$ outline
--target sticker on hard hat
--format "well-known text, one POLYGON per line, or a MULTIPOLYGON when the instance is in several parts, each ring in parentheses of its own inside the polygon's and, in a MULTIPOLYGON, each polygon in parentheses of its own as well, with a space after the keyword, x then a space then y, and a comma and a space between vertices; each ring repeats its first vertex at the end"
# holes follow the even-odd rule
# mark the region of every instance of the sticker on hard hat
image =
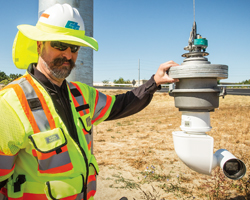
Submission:
POLYGON ((49 18, 50 15, 45 13, 44 13, 40 16, 42 17, 49 18))
POLYGON ((75 30, 79 30, 80 27, 77 22, 69 21, 68 21, 65 27, 66 28, 74 29, 75 30))

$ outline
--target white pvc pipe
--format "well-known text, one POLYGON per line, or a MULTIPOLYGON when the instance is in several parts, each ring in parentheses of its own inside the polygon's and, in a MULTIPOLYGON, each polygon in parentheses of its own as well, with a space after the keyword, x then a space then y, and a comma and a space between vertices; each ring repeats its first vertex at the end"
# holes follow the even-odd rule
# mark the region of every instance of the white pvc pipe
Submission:
POLYGON ((199 173, 210 175, 212 171, 216 166, 220 166, 226 176, 231 179, 236 180, 240 179, 244 176, 246 172, 246 168, 245 164, 231 153, 225 149, 221 149, 217 151, 213 155, 213 148, 214 142, 213 137, 206 134, 189 134, 182 131, 178 131, 171 133, 173 134, 173 138, 175 151, 178 156, 182 161, 185 164, 191 169, 199 173))
POLYGON ((180 128, 185 132, 187 133, 196 134, 205 134, 205 133, 210 131, 212 127, 210 125, 210 113, 208 112, 195 112, 183 111, 182 114, 182 119, 180 128))

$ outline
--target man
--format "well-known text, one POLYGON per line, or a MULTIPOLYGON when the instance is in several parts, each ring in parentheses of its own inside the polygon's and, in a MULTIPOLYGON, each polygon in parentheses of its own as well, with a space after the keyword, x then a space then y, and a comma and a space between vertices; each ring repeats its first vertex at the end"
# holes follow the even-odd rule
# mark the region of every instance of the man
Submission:
POLYGON ((95 39, 85 35, 83 20, 76 9, 67 4, 56 4, 45 11, 40 17, 36 26, 22 25, 18 26, 19 31, 15 39, 13 47, 13 61, 18 68, 28 68, 25 75, 11 83, 0 91, 0 108, 1 112, 0 125, 0 183, 1 188, 0 199, 23 199, 27 200, 62 199, 85 199, 92 199, 96 191, 96 176, 99 171, 97 163, 91 152, 91 127, 105 120, 111 120, 128 116, 140 111, 149 104, 155 91, 164 83, 172 83, 178 81, 169 77, 166 72, 172 66, 176 66, 176 62, 170 61, 162 64, 154 76, 145 84, 125 94, 113 96, 106 95, 85 84, 77 82, 67 82, 65 79, 74 67, 80 45, 88 47, 98 51, 98 45, 95 39))

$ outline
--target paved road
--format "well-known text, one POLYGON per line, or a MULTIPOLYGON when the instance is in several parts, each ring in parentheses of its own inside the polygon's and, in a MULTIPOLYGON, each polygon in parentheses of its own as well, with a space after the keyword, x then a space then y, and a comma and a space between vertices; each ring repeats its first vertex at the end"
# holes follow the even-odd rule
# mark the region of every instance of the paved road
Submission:
MULTIPOLYGON (((250 96, 250 89, 226 89, 227 95, 237 95, 250 96)), ((120 90, 118 89, 123 90, 130 90, 133 88, 131 87, 108 87, 104 86, 106 87, 100 86, 94 86, 95 88, 100 89, 111 89, 120 90)), ((168 88, 162 88, 162 89, 157 92, 168 92, 168 88)))

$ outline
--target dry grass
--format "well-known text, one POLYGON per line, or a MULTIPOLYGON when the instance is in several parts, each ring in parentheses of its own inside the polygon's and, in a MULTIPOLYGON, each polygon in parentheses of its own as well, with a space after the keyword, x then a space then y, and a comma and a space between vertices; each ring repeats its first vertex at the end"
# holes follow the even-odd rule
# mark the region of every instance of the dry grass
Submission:
MULTIPOLYGON (((165 93, 156 93, 150 105, 138 114, 119 120, 104 122, 94 128, 94 152, 98 162, 101 171, 98 178, 102 185, 106 185, 97 192, 97 199, 102 199, 101 197, 106 190, 112 193, 124 193, 130 200, 147 199, 158 200, 170 199, 250 199, 250 173, 248 172, 242 180, 235 181, 225 178, 220 169, 216 168, 213 172, 212 176, 208 176, 196 173, 188 168, 180 161, 175 153, 172 138, 172 132, 180 130, 181 118, 181 114, 174 105, 174 99, 165 93)), ((211 113, 211 123, 212 129, 208 134, 215 138, 214 150, 224 148, 232 152, 235 156, 244 161, 248 170, 250 165, 250 97, 242 96, 226 96, 225 99, 220 99, 220 107, 211 113)), ((123 92, 125 91, 101 91, 106 94, 114 94, 123 92)))

